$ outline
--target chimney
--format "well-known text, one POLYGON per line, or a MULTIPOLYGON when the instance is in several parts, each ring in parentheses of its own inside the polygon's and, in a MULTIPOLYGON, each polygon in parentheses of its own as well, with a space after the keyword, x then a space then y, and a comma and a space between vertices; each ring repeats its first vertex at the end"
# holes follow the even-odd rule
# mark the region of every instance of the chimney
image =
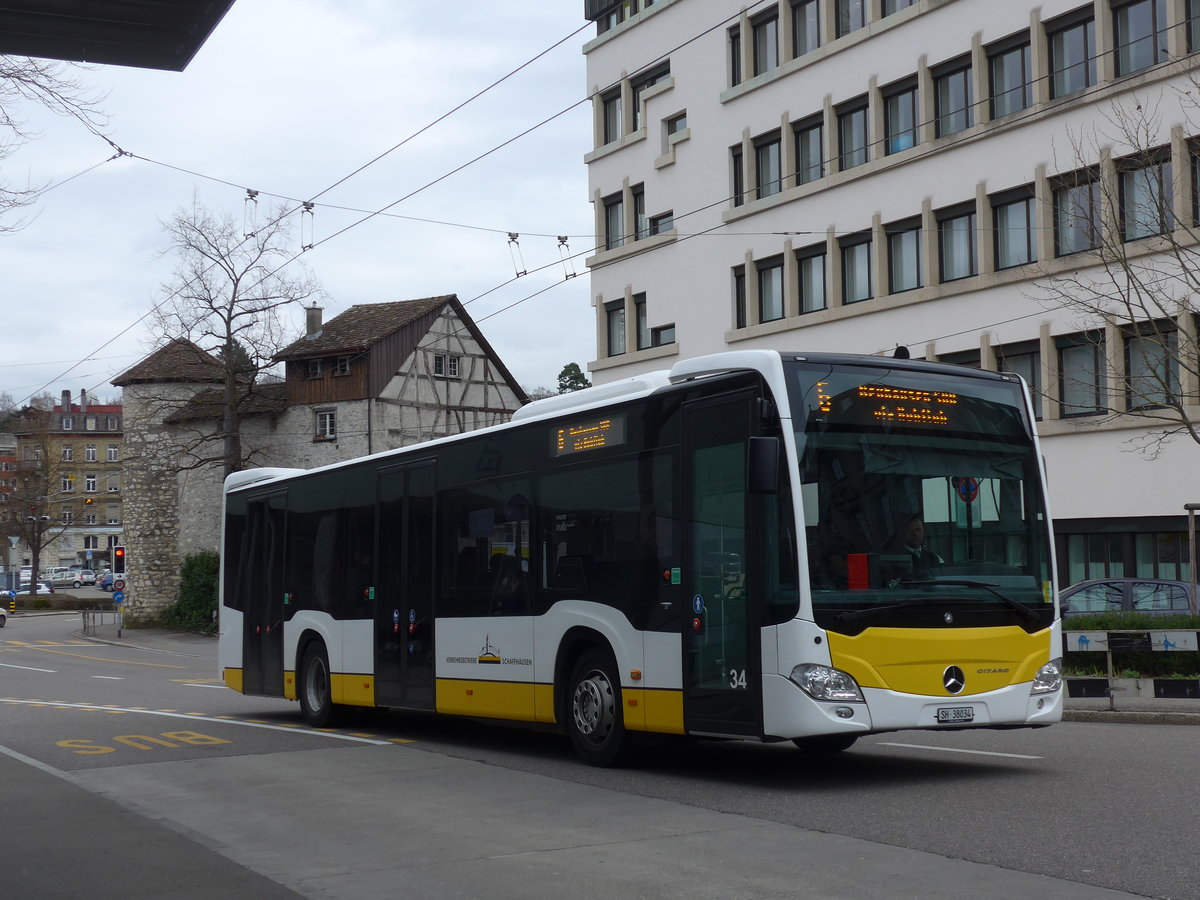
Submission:
POLYGON ((66 413, 71 413, 71 394, 69 390, 63 390, 61 393, 61 412, 66 413))
POLYGON ((86 389, 81 389, 80 396, 80 410, 81 414, 86 413, 87 409, 88 397, 87 399, 86 389))
POLYGON ((310 339, 314 339, 320 336, 323 327, 322 318, 323 309, 314 303, 311 307, 306 308, 306 338, 310 339))

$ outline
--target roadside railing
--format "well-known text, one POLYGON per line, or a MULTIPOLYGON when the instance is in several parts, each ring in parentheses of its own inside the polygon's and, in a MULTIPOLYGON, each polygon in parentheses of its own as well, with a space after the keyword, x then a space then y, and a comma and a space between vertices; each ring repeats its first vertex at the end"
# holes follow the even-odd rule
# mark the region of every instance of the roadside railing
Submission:
POLYGON ((91 609, 81 611, 82 621, 82 634, 89 636, 95 636, 99 627, 107 624, 120 625, 120 610, 109 610, 91 609))

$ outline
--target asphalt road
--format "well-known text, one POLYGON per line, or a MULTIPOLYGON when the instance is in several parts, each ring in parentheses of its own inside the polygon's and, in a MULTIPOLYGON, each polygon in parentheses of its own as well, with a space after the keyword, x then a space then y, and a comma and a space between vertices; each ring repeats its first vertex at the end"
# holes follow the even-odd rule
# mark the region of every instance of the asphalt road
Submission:
POLYGON ((154 640, 126 631, 126 646, 89 643, 77 637, 78 616, 15 617, 0 634, 0 888, 5 897, 268 896, 352 897, 423 896, 559 897, 583 884, 597 897, 1093 897, 1123 895, 1200 899, 1194 868, 1198 790, 1191 775, 1200 731, 1191 726, 1069 723, 1035 731, 905 732, 862 739, 850 752, 808 757, 789 745, 672 742, 647 749, 635 765, 618 771, 586 768, 555 734, 425 715, 369 714, 335 732, 304 728, 294 703, 236 695, 217 683, 212 640, 154 640))

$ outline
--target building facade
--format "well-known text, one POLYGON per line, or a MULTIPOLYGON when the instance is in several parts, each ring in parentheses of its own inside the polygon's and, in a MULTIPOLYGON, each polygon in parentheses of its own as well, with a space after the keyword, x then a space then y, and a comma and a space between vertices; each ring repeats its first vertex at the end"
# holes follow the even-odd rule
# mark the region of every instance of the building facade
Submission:
POLYGON ((620 4, 595 0, 584 5, 598 32, 586 46, 588 86, 594 97, 594 147, 586 156, 599 245, 589 263, 596 318, 596 358, 588 365, 597 384, 669 365, 677 358, 748 347, 889 354, 902 345, 915 357, 1016 372, 1031 384, 1049 472, 1061 584, 1105 575, 1189 578, 1184 502, 1200 501, 1196 442, 1185 435, 1161 444, 1153 415, 1200 414, 1196 354, 1197 319, 1189 257, 1197 229, 1199 5, 1191 0, 1045 0, 1039 3, 980 0, 626 0, 620 4))

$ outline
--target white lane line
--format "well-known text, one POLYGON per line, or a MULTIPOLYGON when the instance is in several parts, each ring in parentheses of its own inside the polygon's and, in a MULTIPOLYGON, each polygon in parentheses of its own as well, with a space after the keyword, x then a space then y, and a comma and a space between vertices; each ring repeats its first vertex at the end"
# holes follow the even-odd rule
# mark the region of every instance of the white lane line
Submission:
POLYGON ((977 750, 912 744, 893 742, 877 742, 881 746, 889 746, 912 749, 930 750, 943 752, 990 756, 1019 759, 1035 760, 1045 758, 1040 756, 977 750))
POLYGON ((48 673, 55 673, 58 671, 41 668, 7 664, 0 664, 3 667, 23 670, 30 671, 34 671, 48 673))
POLYGON ((78 709, 159 716, 194 721, 201 721, 278 731, 294 734, 304 734, 380 746, 392 745, 390 741, 328 731, 251 722, 229 718, 112 706, 104 706, 93 704, 23 700, 7 698, 0 700, 0 705, 9 704, 78 709))
POLYGON ((109 680, 124 680, 124 677, 115 676, 111 676, 95 675, 91 677, 96 679, 109 680))
POLYGON ((228 690, 224 684, 204 684, 184 683, 184 686, 198 687, 203 688, 209 688, 221 690, 228 690))

